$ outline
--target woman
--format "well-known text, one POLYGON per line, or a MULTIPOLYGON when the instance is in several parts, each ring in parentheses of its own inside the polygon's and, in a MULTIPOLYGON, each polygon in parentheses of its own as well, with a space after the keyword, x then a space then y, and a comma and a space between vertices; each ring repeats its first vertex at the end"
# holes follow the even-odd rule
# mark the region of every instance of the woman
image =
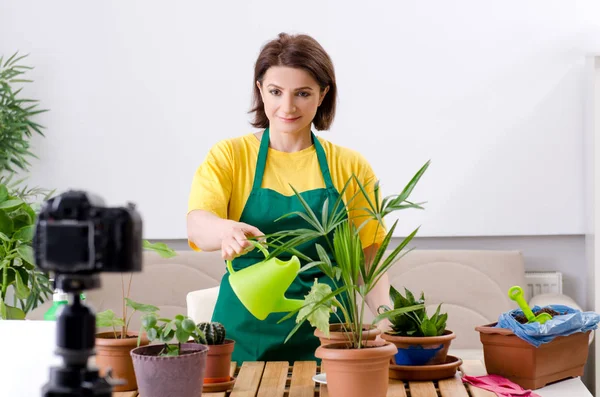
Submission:
MULTIPOLYGON (((232 259, 235 270, 252 265, 264 258, 258 250, 248 252, 251 246, 246 238, 307 226, 302 218, 294 216, 275 222, 281 216, 302 208, 290 185, 298 191, 316 213, 320 213, 326 199, 334 203, 347 180, 356 175, 363 185, 373 186, 376 178, 368 162, 358 153, 316 137, 311 131, 311 123, 318 130, 328 130, 335 116, 337 89, 333 65, 329 56, 313 38, 305 35, 291 36, 283 33, 263 47, 255 64, 254 81, 254 126, 262 131, 216 143, 194 175, 189 201, 187 223, 189 244, 193 249, 208 251, 221 250, 224 259, 232 259)), ((314 360, 314 352, 320 341, 313 335, 314 329, 306 322, 285 345, 284 340, 295 325, 294 317, 278 324, 285 313, 272 313, 262 322, 247 311, 232 291, 227 273, 222 280, 213 320, 224 324, 229 337, 237 342, 232 358, 237 361, 278 361, 314 360)), ((286 293, 287 298, 303 299, 316 278, 331 285, 331 281, 315 267, 299 275, 286 293)), ((373 221, 361 230, 361 241, 367 258, 375 251, 383 239, 386 232, 373 221)), ((382 304, 389 305, 389 281, 385 275, 368 297, 367 302, 373 312, 382 304)), ((311 258, 318 258, 313 243, 303 246, 302 251, 311 258)), ((358 190, 357 184, 352 184, 342 196, 346 203, 358 190)), ((358 225, 364 221, 356 211, 350 217, 358 225)), ((362 208, 367 205, 354 199, 353 207, 362 208)))

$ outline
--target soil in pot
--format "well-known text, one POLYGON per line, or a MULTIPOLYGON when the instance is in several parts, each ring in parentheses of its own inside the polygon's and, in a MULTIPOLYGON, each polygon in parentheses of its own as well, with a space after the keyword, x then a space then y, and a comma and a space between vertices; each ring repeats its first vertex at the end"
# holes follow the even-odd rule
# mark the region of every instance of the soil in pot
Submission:
POLYGON ((397 352, 397 348, 391 343, 383 341, 368 341, 366 346, 360 349, 352 349, 349 343, 332 343, 318 347, 315 354, 327 367, 327 389, 330 397, 385 397, 387 393, 389 378, 390 359, 397 352))
MULTIPOLYGON (((551 315, 552 317, 563 314, 567 314, 565 313, 561 313, 547 307, 543 308, 541 308, 541 309, 534 312, 535 317, 539 314, 543 313, 547 313, 551 315)), ((522 324, 524 324, 528 322, 527 318, 522 314, 518 314, 520 315, 513 316, 515 320, 522 324)))
POLYGON ((456 336, 452 331, 446 330, 441 336, 427 337, 412 337, 391 335, 386 333, 381 335, 382 339, 386 340, 395 344, 398 349, 398 351, 393 360, 395 365, 433 365, 442 364, 446 362, 447 353, 451 342, 456 336))
MULTIPOLYGON (((137 390, 137 384, 132 361, 130 354, 131 350, 137 347, 137 342, 138 334, 134 332, 128 332, 125 339, 120 338, 120 333, 117 332, 117 339, 114 332, 103 332, 96 334, 95 347, 96 355, 95 360, 102 376, 104 376, 106 369, 111 368, 113 378, 124 380, 126 384, 113 387, 115 392, 130 391, 137 390)), ((148 345, 149 342, 145 335, 141 339, 141 346, 148 345)))
POLYGON ((136 348, 131 351, 140 396, 147 397, 162 397, 167 396, 190 397, 199 397, 202 392, 208 346, 194 343, 181 344, 181 352, 179 356, 157 356, 164 349, 164 345, 150 345, 136 348))
POLYGON ((208 345, 208 350, 206 362, 206 370, 204 380, 205 384, 221 383, 230 381, 230 370, 231 356, 234 349, 235 343, 232 339, 225 339, 224 343, 219 345, 208 345))

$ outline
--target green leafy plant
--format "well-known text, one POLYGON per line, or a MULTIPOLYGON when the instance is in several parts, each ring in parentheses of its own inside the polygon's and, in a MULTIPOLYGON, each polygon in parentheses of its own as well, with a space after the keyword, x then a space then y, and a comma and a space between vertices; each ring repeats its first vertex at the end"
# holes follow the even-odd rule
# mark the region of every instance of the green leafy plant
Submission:
POLYGON ((52 294, 51 283, 47 275, 37 269, 34 264, 31 242, 39 201, 46 199, 53 193, 44 189, 21 186, 23 180, 13 181, 14 173, 18 171, 28 171, 29 164, 28 159, 35 156, 30 150, 30 140, 35 132, 43 137, 42 126, 32 119, 37 115, 48 110, 38 109, 38 101, 21 97, 23 84, 33 82, 23 77, 31 67, 19 64, 27 55, 20 56, 17 52, 6 60, 0 55, 0 175, 0 236, 2 243, 0 250, 0 318, 5 319, 24 319, 25 315, 49 298, 52 294), (10 287, 14 295, 12 304, 5 302, 10 287))
MULTIPOLYGON (((181 343, 188 343, 192 337, 194 343, 206 344, 205 335, 191 319, 182 315, 177 315, 174 319, 162 318, 158 318, 155 313, 145 315, 142 319, 142 326, 139 335, 145 332, 150 342, 158 341, 164 344, 163 349, 159 352, 158 356, 179 356, 181 349, 181 343), (168 344, 175 339, 177 340, 177 344, 168 344)), ((141 340, 138 336, 138 347, 141 340)))
MULTIPOLYGON (((441 336, 446 329, 446 324, 448 316, 447 313, 440 314, 441 303, 432 317, 428 317, 425 307, 415 311, 389 316, 392 330, 387 332, 392 335, 418 337, 441 336)), ((405 296, 403 296, 392 286, 390 286, 390 298, 393 303, 394 310, 417 305, 425 305, 425 297, 422 291, 420 297, 417 301, 413 293, 405 287, 405 296)), ((390 312, 393 310, 384 305, 378 308, 378 312, 390 312)))
MULTIPOLYGON (((307 222, 307 228, 280 231, 261 238, 262 244, 274 248, 269 254, 267 260, 285 252, 294 254, 307 263, 300 269, 300 273, 316 266, 333 281, 335 291, 325 284, 315 283, 305 298, 305 305, 300 309, 288 313, 280 322, 288 319, 297 313, 296 325, 287 337, 286 342, 306 320, 328 335, 330 317, 333 312, 350 336, 349 344, 353 348, 360 348, 364 346, 362 327, 364 318, 366 297, 372 291, 386 271, 408 252, 405 248, 416 234, 419 228, 410 233, 386 258, 385 254, 398 223, 397 219, 387 232, 383 240, 372 257, 365 258, 358 231, 372 220, 377 221, 377 230, 384 227, 384 218, 394 212, 407 209, 423 209, 422 204, 409 201, 410 196, 418 182, 429 166, 428 161, 413 177, 400 194, 391 195, 380 200, 380 182, 375 182, 371 195, 366 189, 371 187, 363 185, 359 179, 354 176, 348 180, 335 203, 325 202, 322 209, 322 216, 318 217, 298 192, 294 189, 295 194, 305 210, 293 212, 282 217, 299 216, 307 222), (298 251, 296 247, 310 242, 318 238, 325 238, 328 250, 316 243, 318 258, 311 258, 298 251), (357 186, 356 193, 348 203, 344 203, 342 198, 352 182, 357 186), (361 197, 367 207, 355 207, 356 197, 361 197)), ((405 313, 425 308, 421 303, 381 313, 375 318, 374 323, 398 314, 405 313)))
POLYGON ((5 319, 24 319, 26 314, 42 303, 52 295, 52 290, 47 275, 37 269, 34 263, 33 250, 31 244, 35 227, 36 213, 31 206, 20 198, 10 194, 6 185, 0 184, 0 284, 1 288, 0 297, 0 318, 5 319), (13 288, 13 300, 12 305, 6 302, 9 287, 13 288))
POLYGON ((31 119, 35 116, 48 110, 38 109, 38 100, 19 97, 23 88, 15 89, 14 85, 33 82, 31 80, 23 78, 25 73, 33 68, 18 63, 28 55, 19 56, 17 52, 5 61, 3 57, 0 57, 0 170, 14 172, 18 170, 26 171, 30 164, 27 159, 31 157, 36 157, 30 150, 30 145, 29 141, 34 132, 43 136, 42 129, 45 128, 31 119))
MULTIPOLYGON (((127 335, 129 327, 129 323, 133 315, 136 311, 147 314, 156 313, 159 309, 155 306, 135 302, 129 299, 133 275, 132 272, 129 277, 127 292, 125 289, 125 281, 123 275, 121 275, 122 293, 122 315, 119 317, 110 309, 97 313, 96 318, 96 327, 113 327, 114 339, 124 339, 128 337, 127 335), (128 308, 134 309, 128 315, 128 308), (118 328, 120 328, 120 332, 116 333, 118 328)), ((176 256, 176 252, 164 243, 153 243, 143 240, 143 248, 149 250, 157 252, 162 258, 170 258, 176 256)))

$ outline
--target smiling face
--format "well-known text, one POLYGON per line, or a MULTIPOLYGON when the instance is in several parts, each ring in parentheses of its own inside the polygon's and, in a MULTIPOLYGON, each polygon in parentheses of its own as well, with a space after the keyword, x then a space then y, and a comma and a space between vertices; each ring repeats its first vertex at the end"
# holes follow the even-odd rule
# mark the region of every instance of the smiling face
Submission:
POLYGON ((269 67, 265 74, 262 83, 256 82, 261 94, 264 105, 264 110, 269 122, 269 128, 276 133, 299 134, 310 132, 312 121, 329 88, 321 90, 318 84, 310 74, 302 69, 280 66, 269 67))

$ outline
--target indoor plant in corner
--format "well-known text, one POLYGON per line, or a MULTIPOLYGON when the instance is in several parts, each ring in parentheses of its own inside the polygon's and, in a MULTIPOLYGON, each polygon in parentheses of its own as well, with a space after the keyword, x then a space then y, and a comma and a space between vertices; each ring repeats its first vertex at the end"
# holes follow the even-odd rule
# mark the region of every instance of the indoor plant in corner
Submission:
MULTIPOLYGON (((148 340, 144 335, 139 336, 137 332, 129 330, 129 323, 135 311, 146 314, 154 313, 160 310, 156 306, 139 303, 129 299, 133 274, 130 274, 126 291, 125 278, 121 276, 122 286, 122 316, 117 316, 111 309, 96 313, 96 328, 111 327, 111 331, 96 333, 96 363, 101 371, 111 368, 113 377, 124 381, 124 384, 114 386, 114 392, 137 390, 137 384, 130 352, 137 345, 138 335, 142 345, 148 344, 148 340), (128 309, 132 310, 128 314, 128 309)), ((169 258, 175 256, 175 252, 163 243, 151 243, 145 240, 143 244, 144 249, 155 251, 164 258, 169 258)))
POLYGON ((208 348, 205 344, 206 340, 203 333, 192 320, 182 315, 178 315, 173 319, 159 318, 154 314, 148 314, 142 318, 142 328, 139 335, 145 332, 151 342, 158 341, 162 343, 137 347, 131 351, 136 376, 138 383, 139 394, 144 397, 160 397, 167 396, 190 397, 197 397, 202 395, 203 382, 208 348), (175 338, 177 343, 169 344, 175 338))
MULTIPOLYGON (((394 364, 399 365, 434 365, 446 363, 447 353, 451 342, 456 336, 453 332, 446 329, 446 322, 448 317, 447 313, 440 313, 441 303, 434 314, 429 317, 425 308, 402 314, 391 316, 390 320, 392 329, 382 334, 382 338, 395 344, 399 351, 394 357, 394 364)), ((390 296, 394 309, 412 306, 416 304, 426 305, 423 291, 417 301, 413 293, 405 288, 405 296, 401 295, 394 287, 390 285, 390 296)), ((378 311, 389 312, 391 308, 381 306, 378 311)))
POLYGON ((52 193, 39 188, 31 189, 25 186, 20 186, 23 180, 11 181, 18 172, 21 176, 28 171, 30 164, 28 160, 36 157, 31 151, 30 140, 36 134, 43 136, 43 126, 34 121, 37 115, 48 110, 38 108, 38 101, 22 96, 23 87, 18 85, 33 82, 24 75, 33 68, 19 63, 28 55, 20 55, 16 52, 6 59, 0 55, 0 240, 0 319, 24 319, 28 313, 52 296, 51 283, 47 276, 34 265, 31 244, 36 217, 35 205, 39 203, 38 196, 42 196, 44 201, 52 193))
MULTIPOLYGON (((383 221, 386 216, 398 210, 413 208, 421 209, 421 205, 408 201, 410 195, 429 165, 428 161, 414 176, 401 193, 379 200, 379 182, 374 183, 372 195, 368 193, 365 186, 354 176, 348 180, 335 203, 324 202, 322 216, 317 217, 299 193, 295 192, 305 212, 296 212, 285 216, 297 215, 306 220, 310 226, 304 229, 282 231, 261 238, 264 244, 275 249, 270 252, 267 260, 284 252, 295 254, 307 263, 300 272, 316 266, 333 281, 335 291, 327 284, 315 282, 302 307, 291 312, 279 321, 284 321, 297 313, 296 326, 288 336, 288 340, 306 320, 329 337, 331 312, 339 318, 340 327, 346 332, 348 340, 341 342, 325 344, 317 348, 315 356, 322 359, 322 365, 327 367, 327 382, 329 395, 333 397, 385 397, 387 392, 390 360, 398 350, 392 343, 385 341, 369 341, 363 331, 366 296, 373 289, 384 274, 406 253, 404 249, 416 234, 418 229, 414 230, 385 258, 385 254, 397 225, 397 220, 393 223, 371 261, 366 261, 359 235, 359 228, 370 220, 378 221, 378 227, 384 227, 383 221), (357 210, 353 206, 354 199, 347 203, 342 202, 343 194, 353 182, 357 187, 355 198, 362 194, 369 208, 359 208, 367 214, 358 227, 348 219, 357 210), (316 244, 319 258, 309 258, 294 248, 317 238, 325 238, 332 254, 331 258, 320 244, 316 244)), ((423 308, 422 303, 382 313, 376 320, 423 308)))

